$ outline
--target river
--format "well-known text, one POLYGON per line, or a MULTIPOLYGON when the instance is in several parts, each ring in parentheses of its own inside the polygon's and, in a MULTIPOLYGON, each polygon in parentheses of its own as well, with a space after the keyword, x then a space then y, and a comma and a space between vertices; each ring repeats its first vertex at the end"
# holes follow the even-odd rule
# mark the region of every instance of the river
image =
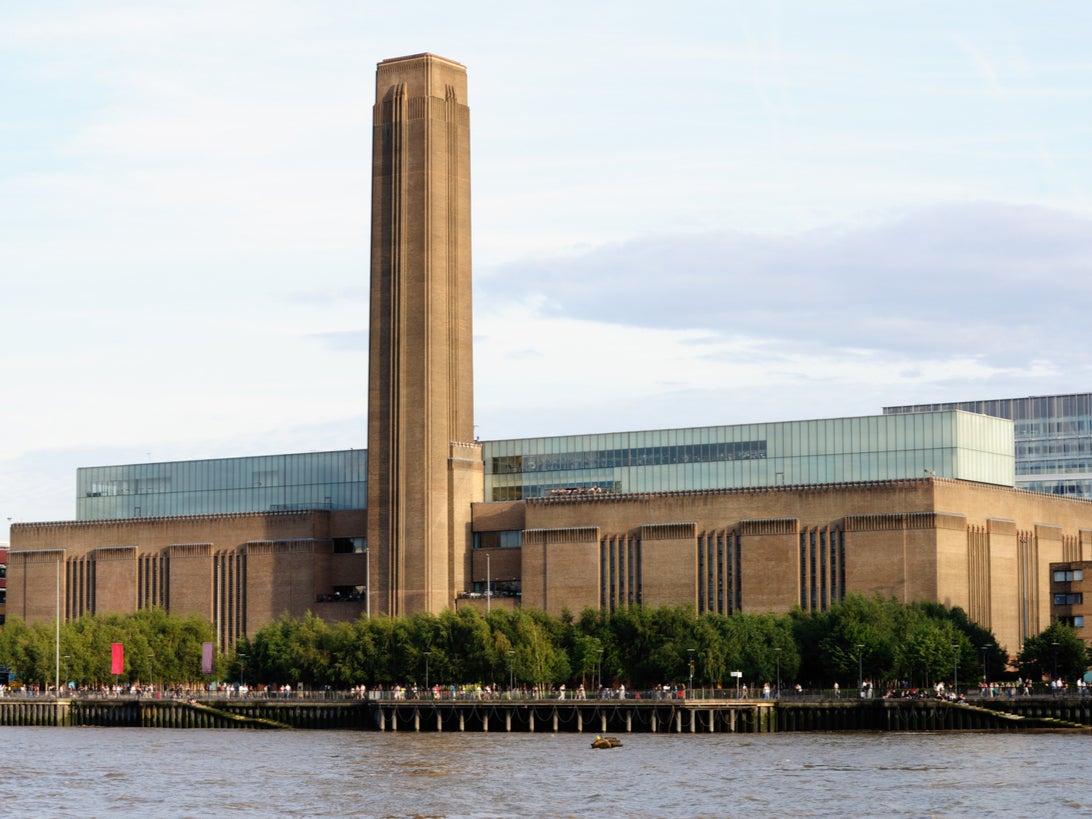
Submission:
POLYGON ((592 751, 588 734, 407 733, 106 728, 1 728, 0 734, 8 764, 0 783, 0 810, 6 815, 73 817, 241 817, 246 816, 337 817, 739 817, 750 816, 1019 817, 1092 816, 1092 787, 1088 783, 1089 736, 1065 733, 908 733, 624 735, 621 749, 592 751))

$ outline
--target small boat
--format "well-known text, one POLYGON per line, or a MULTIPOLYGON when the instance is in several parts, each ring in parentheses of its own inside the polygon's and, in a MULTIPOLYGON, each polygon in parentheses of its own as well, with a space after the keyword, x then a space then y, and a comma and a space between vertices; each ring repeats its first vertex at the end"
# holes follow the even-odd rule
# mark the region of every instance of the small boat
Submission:
POLYGON ((596 749, 606 749, 622 747, 622 743, 617 737, 605 737, 597 735, 595 739, 591 744, 591 748, 596 749))

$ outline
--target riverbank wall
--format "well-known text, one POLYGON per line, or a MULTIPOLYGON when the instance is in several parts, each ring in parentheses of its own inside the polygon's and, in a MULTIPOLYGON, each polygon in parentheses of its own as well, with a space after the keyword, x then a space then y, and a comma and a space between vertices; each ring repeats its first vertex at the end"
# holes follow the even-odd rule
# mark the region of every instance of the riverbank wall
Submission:
POLYGON ((48 699, 29 698, 0 700, 0 726, 93 726, 234 729, 323 729, 416 732, 588 733, 597 734, 668 733, 684 734, 858 731, 1047 730, 1092 730, 1092 698, 1017 698, 958 703, 935 700, 847 700, 801 701, 688 700, 672 701, 620 700, 561 701, 553 700, 436 701, 422 700, 284 700, 48 699))

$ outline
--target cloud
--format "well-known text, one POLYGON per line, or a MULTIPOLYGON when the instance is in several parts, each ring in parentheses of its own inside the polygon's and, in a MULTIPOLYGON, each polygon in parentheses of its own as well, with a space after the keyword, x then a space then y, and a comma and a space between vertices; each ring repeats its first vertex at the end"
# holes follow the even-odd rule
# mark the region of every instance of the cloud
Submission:
POLYGON ((1092 339, 1081 318, 1092 304, 1092 225, 1088 218, 1043 208, 966 205, 919 210, 881 225, 790 235, 707 234, 653 237, 603 246, 582 254, 526 261, 493 269, 476 290, 477 372, 482 437, 571 433, 880 413, 884 405, 1087 390, 1092 374, 1085 352, 1092 339))
POLYGON ((1092 299, 1092 219, 1042 208, 968 205, 920 210, 884 225, 782 236, 721 233, 652 237, 601 247, 586 253, 507 265, 493 272, 478 288, 478 301, 488 305, 509 301, 529 305, 541 316, 561 316, 655 329, 702 330, 726 338, 736 335, 799 342, 827 351, 858 348, 898 353, 959 351, 1018 362, 1040 354, 1030 342, 1048 316, 1075 317, 1092 299))

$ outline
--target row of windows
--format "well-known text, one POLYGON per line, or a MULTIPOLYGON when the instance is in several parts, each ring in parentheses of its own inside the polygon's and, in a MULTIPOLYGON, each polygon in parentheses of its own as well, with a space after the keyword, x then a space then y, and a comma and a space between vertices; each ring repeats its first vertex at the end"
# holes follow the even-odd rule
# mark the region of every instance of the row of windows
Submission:
POLYGON ((1079 581, 1083 580, 1083 570, 1078 569, 1074 570, 1055 570, 1053 573, 1053 582, 1066 582, 1079 581))
POLYGON ((1068 480, 1064 481, 1018 481, 1018 488, 1029 491, 1066 496, 1092 498, 1092 481, 1086 480, 1068 480))
POLYGON ((727 489, 764 486, 810 485, 849 482, 919 478, 926 474, 1013 486, 1012 458, 1004 459, 979 451, 935 450, 900 451, 786 458, 769 457, 761 460, 712 463, 691 463, 626 469, 519 473, 486 476, 486 497, 495 501, 613 492, 630 493, 727 489))
POLYGON ((321 509, 353 509, 366 507, 366 486, 362 483, 227 490, 174 492, 149 495, 136 495, 77 499, 77 520, 85 520, 148 517, 321 509))
POLYGON ((498 456, 489 459, 488 470, 491 474, 501 474, 623 467, 636 466, 652 466, 676 464, 761 459, 766 457, 766 441, 746 441, 744 442, 631 448, 633 449, 592 450, 554 454, 498 456))
POLYGON ((1014 431, 1019 438, 1029 438, 1071 436, 1081 436, 1092 433, 1092 420, 1085 418, 1070 418, 1066 419, 1038 420, 1014 422, 1014 431))
POLYGON ((1075 593, 1061 593, 1053 595, 1053 605, 1057 606, 1072 605, 1078 605, 1083 604, 1083 593, 1077 592, 1075 593))
MULTIPOLYGON (((893 416, 871 416, 760 424, 576 436, 500 440, 482 442, 488 470, 494 458, 624 452, 673 447, 714 446, 724 443, 746 445, 758 441, 765 442, 768 456, 799 456, 917 450, 933 448, 957 447, 1013 456, 1013 427, 1011 422, 969 413, 948 412, 893 416)), ((712 455, 697 460, 713 460, 712 455)))
POLYGON ((1092 455, 1092 437, 1084 437, 1049 441, 1027 441, 1017 442, 1015 449, 1016 455, 1021 458, 1031 458, 1039 456, 1048 456, 1065 455, 1069 456, 1092 455))
POLYGON ((1077 458, 1073 459, 1055 459, 1043 461, 1030 461, 1026 460, 1018 461, 1016 465, 1016 474, 1023 476, 1062 474, 1092 474, 1092 459, 1077 458))
POLYGON ((1092 418, 1092 393, 960 402, 952 402, 883 408, 884 415, 960 410, 1010 419, 1015 421, 1032 420, 1043 422, 1080 417, 1092 418))
POLYGON ((286 486, 322 483, 349 483, 365 481, 367 472, 366 450, 345 450, 340 451, 193 461, 80 468, 77 473, 77 491, 79 497, 108 497, 138 494, 155 494, 173 491, 204 491, 216 489, 239 489, 253 487, 286 486))
POLYGON ((520 548, 522 544, 521 539, 523 533, 519 530, 506 530, 508 531, 475 532, 473 538, 473 548, 477 549, 484 548, 520 548))

